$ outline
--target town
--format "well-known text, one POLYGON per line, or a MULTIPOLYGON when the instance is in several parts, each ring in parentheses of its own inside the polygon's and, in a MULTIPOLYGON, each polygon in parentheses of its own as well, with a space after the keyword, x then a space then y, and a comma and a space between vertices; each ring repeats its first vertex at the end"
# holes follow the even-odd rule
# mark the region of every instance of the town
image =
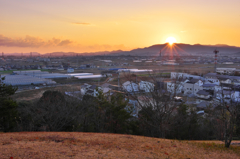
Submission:
MULTIPOLYGON (((103 55, 85 56, 76 54, 72 56, 47 56, 34 55, 30 52, 28 56, 19 55, 21 56, 6 56, 2 53, 0 72, 2 77, 5 77, 4 83, 10 85, 18 87, 17 93, 25 92, 29 90, 49 88, 56 88, 65 85, 70 85, 70 87, 78 86, 79 89, 65 91, 66 95, 76 96, 80 99, 86 94, 94 96, 98 96, 98 91, 102 91, 105 94, 119 92, 129 97, 133 94, 139 96, 146 96, 151 92, 156 91, 160 91, 174 97, 177 102, 183 102, 190 106, 189 109, 195 109, 198 114, 204 115, 204 110, 210 106, 215 107, 222 102, 228 103, 235 102, 240 102, 240 59, 238 56, 234 57, 230 56, 218 56, 217 61, 217 68, 215 65, 216 59, 213 55, 195 56, 163 56, 159 55, 150 57, 146 56, 133 56, 127 55, 117 56, 103 55)), ((130 99, 130 103, 134 105, 136 114, 141 107, 137 106, 137 101, 130 99)))

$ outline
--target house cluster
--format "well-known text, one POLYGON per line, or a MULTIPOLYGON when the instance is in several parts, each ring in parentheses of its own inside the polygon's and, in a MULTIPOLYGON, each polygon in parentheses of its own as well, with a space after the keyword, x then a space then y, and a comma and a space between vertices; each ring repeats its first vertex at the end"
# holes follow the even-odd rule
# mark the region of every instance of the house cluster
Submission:
POLYGON ((144 81, 139 82, 138 84, 133 82, 127 81, 122 84, 122 87, 116 85, 112 85, 108 83, 104 83, 104 84, 99 86, 95 85, 91 85, 86 83, 85 84, 81 86, 81 94, 84 95, 90 95, 95 97, 98 95, 98 91, 102 91, 105 94, 110 93, 110 95, 115 92, 128 93, 148 92, 152 92, 153 91, 155 86, 154 84, 150 82, 144 81))
POLYGON ((110 83, 105 83, 99 86, 95 85, 91 85, 86 83, 83 83, 85 84, 81 86, 81 95, 90 95, 95 97, 98 96, 100 90, 101 91, 102 91, 103 94, 107 94, 111 95, 116 92, 118 92, 122 89, 118 87, 119 86, 108 84, 110 83))
POLYGON ((42 69, 41 65, 26 65, 12 64, 4 64, 6 65, 1 65, 0 68, 1 71, 12 70, 19 70, 34 69, 42 69))
POLYGON ((122 86, 122 90, 126 92, 127 93, 132 93, 136 92, 134 93, 141 92, 150 92, 154 91, 154 86, 156 86, 152 83, 147 81, 140 81, 138 84, 134 82, 130 81, 127 81, 123 83, 122 86))
POLYGON ((194 104, 198 104, 199 107, 203 108, 212 103, 216 101, 221 102, 229 103, 232 102, 240 102, 240 78, 239 76, 235 76, 223 75, 216 73, 209 73, 204 75, 203 77, 184 73, 171 72, 171 81, 167 81, 167 91, 173 95, 192 97, 196 99, 194 104))
MULTIPOLYGON (((98 86, 85 83, 85 84, 81 86, 81 90, 80 91, 82 96, 84 95, 88 95, 96 97, 97 96, 98 96, 100 90, 106 96, 112 95, 115 93, 120 93, 124 94, 133 93, 141 93, 145 92, 147 93, 153 91, 155 86, 154 85, 154 84, 150 82, 144 81, 139 82, 138 84, 130 81, 127 81, 123 83, 122 86, 112 85, 108 83, 104 83, 103 85, 98 86)), ((128 99, 129 101, 129 105, 131 105, 133 109, 133 115, 135 115, 138 113, 139 109, 137 101, 134 99, 128 99)), ((138 101, 146 101, 146 99, 144 98, 145 100, 142 99, 138 101)), ((143 98, 142 94, 139 98, 143 98)), ((127 98, 126 99, 127 101, 127 98)))
POLYGON ((216 73, 224 75, 234 75, 238 73, 240 73, 240 70, 235 68, 216 68, 216 73))

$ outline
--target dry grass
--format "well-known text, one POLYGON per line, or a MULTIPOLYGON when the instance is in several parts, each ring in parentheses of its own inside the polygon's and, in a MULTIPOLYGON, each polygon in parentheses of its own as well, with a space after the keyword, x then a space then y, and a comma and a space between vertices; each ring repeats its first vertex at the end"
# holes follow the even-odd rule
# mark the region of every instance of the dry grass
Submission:
POLYGON ((219 159, 223 158, 234 159, 240 158, 240 146, 233 146, 229 149, 223 148, 221 142, 212 142, 189 141, 190 142, 184 141, 170 140, 129 135, 109 134, 94 133, 60 132, 23 132, 19 133, 4 133, 0 134, 0 159, 8 159, 12 157, 13 159, 22 158, 85 158, 133 158, 185 158, 194 158, 199 159, 206 158, 219 159))

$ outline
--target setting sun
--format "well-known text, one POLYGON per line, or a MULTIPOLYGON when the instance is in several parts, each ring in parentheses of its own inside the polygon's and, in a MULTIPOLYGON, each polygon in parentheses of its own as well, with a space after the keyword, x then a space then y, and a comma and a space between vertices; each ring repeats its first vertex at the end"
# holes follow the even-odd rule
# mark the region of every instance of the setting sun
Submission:
POLYGON ((174 43, 176 43, 176 39, 173 37, 168 37, 166 40, 166 42, 170 44, 171 45, 174 43))

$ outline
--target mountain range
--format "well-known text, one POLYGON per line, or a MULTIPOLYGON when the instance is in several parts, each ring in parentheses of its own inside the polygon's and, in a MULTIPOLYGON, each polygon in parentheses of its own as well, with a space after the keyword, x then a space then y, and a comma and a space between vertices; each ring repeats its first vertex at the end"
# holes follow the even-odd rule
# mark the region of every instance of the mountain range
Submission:
MULTIPOLYGON (((42 54, 35 52, 32 53, 32 56, 37 56, 41 55, 50 56, 78 56, 84 55, 82 56, 91 55, 110 55, 117 56, 121 55, 142 56, 157 56, 161 53, 162 57, 163 56, 169 55, 169 54, 182 56, 189 55, 195 56, 196 55, 211 55, 216 48, 218 50, 220 55, 223 56, 230 56, 228 55, 236 56, 240 55, 240 47, 224 45, 225 44, 212 45, 208 45, 194 44, 194 45, 179 43, 173 44, 172 46, 167 43, 164 44, 158 44, 143 48, 139 48, 128 51, 117 50, 113 51, 92 52, 77 53, 75 52, 55 52, 42 54)), ((8 54, 19 56, 23 55, 24 56, 30 56, 30 53, 10 53, 8 54)))

